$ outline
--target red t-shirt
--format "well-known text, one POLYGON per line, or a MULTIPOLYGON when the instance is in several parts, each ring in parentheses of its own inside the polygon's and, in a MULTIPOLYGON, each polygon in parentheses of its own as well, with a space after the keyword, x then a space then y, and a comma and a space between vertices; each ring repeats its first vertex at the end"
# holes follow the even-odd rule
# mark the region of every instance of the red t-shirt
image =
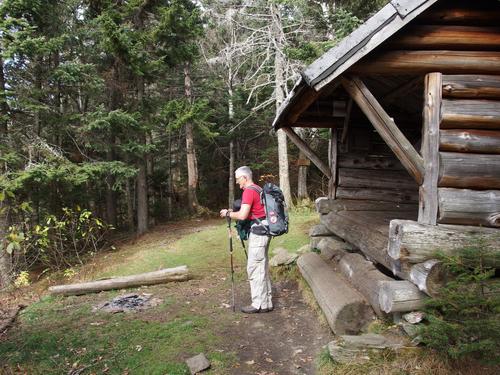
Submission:
MULTIPOLYGON (((248 188, 244 188, 242 195, 242 204, 246 204, 250 205, 250 212, 248 218, 249 219, 261 218, 265 218, 265 210, 263 206, 260 201, 260 194, 255 190, 248 188)), ((255 183, 253 186, 257 186, 255 183)))

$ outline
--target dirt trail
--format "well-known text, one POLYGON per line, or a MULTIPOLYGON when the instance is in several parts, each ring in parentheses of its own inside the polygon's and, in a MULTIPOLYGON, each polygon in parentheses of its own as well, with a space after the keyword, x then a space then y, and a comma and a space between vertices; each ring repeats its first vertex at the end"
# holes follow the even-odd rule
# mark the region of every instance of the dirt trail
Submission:
MULTIPOLYGON (((246 315, 238 312, 234 322, 223 334, 227 338, 228 350, 236 352, 239 360, 239 366, 234 368, 231 373, 237 375, 255 374, 266 375, 277 374, 281 375, 292 374, 314 374, 316 361, 323 346, 333 339, 331 333, 327 327, 321 325, 316 313, 309 308, 302 299, 301 293, 298 289, 296 281, 282 281, 274 283, 273 290, 273 300, 275 308, 271 313, 246 315)), ((241 288, 238 294, 238 301, 248 300, 249 292, 248 288, 241 288)))

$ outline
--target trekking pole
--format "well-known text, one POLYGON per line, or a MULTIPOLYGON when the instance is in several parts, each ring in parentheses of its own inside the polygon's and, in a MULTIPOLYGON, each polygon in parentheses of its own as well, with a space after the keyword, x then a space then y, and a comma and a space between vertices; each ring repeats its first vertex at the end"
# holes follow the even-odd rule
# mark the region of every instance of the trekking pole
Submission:
POLYGON ((244 242, 244 240, 240 238, 241 243, 245 254, 247 260, 248 260, 248 256, 244 242))
POLYGON ((231 275, 232 295, 232 307, 234 313, 235 311, 235 296, 234 275, 233 254, 232 234, 231 229, 231 219, 229 215, 225 216, 227 217, 228 227, 229 245, 230 251, 230 259, 231 275))

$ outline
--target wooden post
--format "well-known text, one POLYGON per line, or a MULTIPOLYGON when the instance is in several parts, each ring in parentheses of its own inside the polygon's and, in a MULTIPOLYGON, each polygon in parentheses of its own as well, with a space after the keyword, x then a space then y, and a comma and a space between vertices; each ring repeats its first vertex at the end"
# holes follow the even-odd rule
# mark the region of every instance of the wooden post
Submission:
POLYGON ((422 145, 421 152, 424 164, 424 179, 419 191, 419 210, 418 223, 436 225, 437 220, 438 202, 437 185, 439 173, 439 127, 441 120, 442 82, 442 77, 441 73, 430 73, 425 76, 424 97, 423 124, 422 133, 422 145))
POLYGON ((290 139, 299 149, 303 151, 306 156, 318 167, 323 174, 329 178, 331 177, 331 172, 329 168, 316 154, 305 142, 292 128, 288 127, 282 127, 282 129, 290 139))
POLYGON ((406 138, 396 125, 394 121, 384 110, 380 104, 362 81, 358 78, 348 79, 342 77, 342 83, 345 89, 356 102, 383 139, 395 154, 407 170, 420 185, 423 180, 424 169, 422 158, 412 145, 406 138))
POLYGON ((337 129, 331 128, 330 131, 329 150, 328 154, 329 166, 331 175, 329 179, 328 191, 328 195, 330 199, 335 199, 336 194, 337 178, 337 165, 338 133, 337 129))

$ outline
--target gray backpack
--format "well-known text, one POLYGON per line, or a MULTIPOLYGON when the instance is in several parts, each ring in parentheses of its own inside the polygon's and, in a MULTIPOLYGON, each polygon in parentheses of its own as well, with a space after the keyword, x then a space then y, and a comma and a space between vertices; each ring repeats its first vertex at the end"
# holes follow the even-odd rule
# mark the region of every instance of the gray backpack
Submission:
POLYGON ((268 225, 264 226, 268 235, 275 237, 288 233, 289 223, 289 218, 283 193, 277 185, 270 183, 266 183, 263 188, 261 194, 260 192, 261 202, 265 208, 266 218, 268 225))

